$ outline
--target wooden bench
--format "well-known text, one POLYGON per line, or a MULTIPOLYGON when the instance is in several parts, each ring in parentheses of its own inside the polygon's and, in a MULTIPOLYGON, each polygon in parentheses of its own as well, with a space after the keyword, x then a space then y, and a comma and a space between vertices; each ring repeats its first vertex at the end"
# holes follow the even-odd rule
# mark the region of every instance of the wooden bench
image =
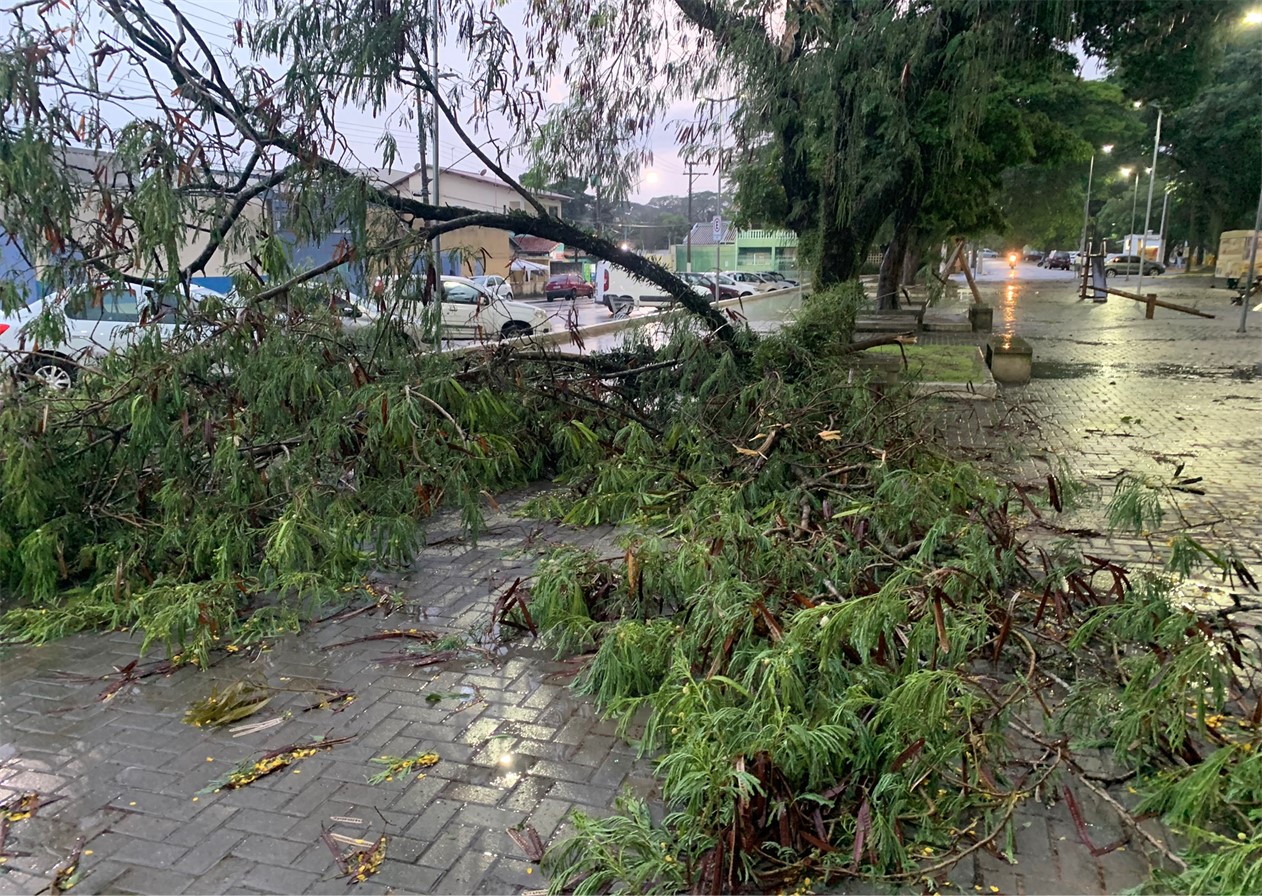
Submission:
POLYGON ((986 362, 996 382, 1008 384, 1021 384, 1029 382, 1031 378, 1032 357, 1033 353, 1032 346, 1022 337, 1011 335, 999 335, 991 338, 986 345, 986 362))
POLYGON ((854 328, 855 332, 895 333, 920 330, 922 328, 925 309, 921 306, 916 308, 902 308, 890 311, 865 311, 857 315, 854 328))

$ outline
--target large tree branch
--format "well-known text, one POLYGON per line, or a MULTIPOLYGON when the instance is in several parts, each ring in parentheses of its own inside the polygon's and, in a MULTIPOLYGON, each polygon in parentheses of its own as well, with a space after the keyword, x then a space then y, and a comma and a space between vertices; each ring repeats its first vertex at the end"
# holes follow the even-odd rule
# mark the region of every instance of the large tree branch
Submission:
MULTIPOLYGON (((385 190, 368 182, 366 178, 326 158, 309 144, 281 132, 275 123, 267 124, 265 132, 259 132, 251 110, 247 110, 224 83, 215 83, 183 60, 169 35, 145 15, 141 7, 122 0, 111 0, 109 7, 113 17, 140 48, 169 71, 183 97, 215 115, 223 116, 259 145, 275 148, 291 155, 307 167, 362 186, 368 203, 412 215, 416 219, 444 222, 465 221, 456 227, 479 226, 545 237, 582 249, 662 288, 688 310, 702 318, 728 343, 734 337, 729 321, 688 285, 656 262, 619 248, 616 244, 550 216, 536 200, 531 201, 539 212, 533 215, 522 212, 506 214, 482 213, 459 207, 437 207, 385 190), (123 12, 125 7, 150 31, 146 33, 123 12)), ((504 181, 516 189, 525 190, 508 178, 504 181)), ((442 232, 431 225, 430 235, 442 232)))
POLYGON ((209 241, 199 254, 182 268, 182 275, 186 278, 204 270, 206 266, 218 251, 233 226, 243 213, 253 199, 281 184, 291 176, 297 166, 289 166, 237 193, 232 205, 219 220, 211 231, 209 241))
MULTIPOLYGON (((776 48, 760 19, 735 13, 730 8, 705 0, 675 0, 675 5, 690 22, 712 35, 720 47, 729 48, 737 38, 751 39, 759 43, 758 49, 774 54, 776 48)), ((751 48, 743 47, 747 53, 751 48)))

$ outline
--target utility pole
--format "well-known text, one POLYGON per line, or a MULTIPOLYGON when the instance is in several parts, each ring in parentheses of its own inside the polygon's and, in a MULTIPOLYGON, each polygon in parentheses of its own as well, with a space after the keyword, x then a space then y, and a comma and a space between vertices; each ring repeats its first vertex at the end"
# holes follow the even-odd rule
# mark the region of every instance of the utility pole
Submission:
POLYGON ((601 209, 601 183, 598 177, 595 186, 595 232, 597 237, 603 237, 601 209))
MULTIPOLYGON (((433 45, 431 59, 431 82, 434 93, 432 130, 433 158, 434 165, 432 174, 433 194, 433 203, 436 208, 440 205, 440 165, 439 144, 440 112, 438 96, 439 90, 439 0, 433 0, 432 9, 431 35, 433 45)), ((433 240, 433 249, 440 279, 443 272, 440 237, 436 235, 433 240)))
POLYGON ((1168 209, 1170 190, 1168 186, 1164 193, 1161 220, 1159 227, 1159 243, 1162 256, 1160 260, 1163 266, 1168 255, 1165 239, 1166 233, 1166 218, 1168 209))
POLYGON ((721 229, 716 241, 715 292, 715 301, 720 300, 719 278, 721 270, 721 253, 722 237, 726 230, 726 222, 722 220, 723 212, 722 170, 723 154, 723 123, 720 123, 719 140, 719 152, 717 162, 717 182, 718 186, 717 205, 717 211, 721 224, 721 229))
POLYGON ((414 50, 412 56, 413 63, 417 73, 417 81, 415 95, 418 131, 418 158, 420 162, 419 169, 421 176, 421 194, 428 200, 430 196, 430 182, 428 166, 426 107, 423 90, 420 81, 421 60, 414 50))
POLYGON ((686 270, 691 273, 692 269, 691 239, 693 220, 693 208, 692 204, 694 179, 701 174, 694 171, 695 164, 689 161, 686 173, 688 180, 688 194, 687 209, 688 227, 686 239, 686 270))
POLYGON ((1141 236, 1139 257, 1140 255, 1139 274, 1136 289, 1136 294, 1141 294, 1144 270, 1146 239, 1151 216, 1153 195, 1157 169, 1157 162, 1161 136, 1163 110, 1159 105, 1153 104, 1158 112, 1152 162, 1149 172, 1149 180, 1145 219, 1144 220, 1144 232, 1141 236))

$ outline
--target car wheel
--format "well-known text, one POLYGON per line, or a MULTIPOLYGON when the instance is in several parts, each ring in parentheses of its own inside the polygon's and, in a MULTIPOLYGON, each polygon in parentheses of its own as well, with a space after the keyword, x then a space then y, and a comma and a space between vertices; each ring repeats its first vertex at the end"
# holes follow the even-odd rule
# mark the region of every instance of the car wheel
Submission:
POLYGON ((551 293, 546 293, 546 302, 553 302, 555 298, 555 295, 551 293))
POLYGON ((78 368, 67 359, 56 355, 37 354, 30 357, 24 366, 22 376, 29 382, 51 391, 67 391, 77 379, 78 368))
POLYGON ((1113 277, 1117 275, 1116 269, 1112 268, 1106 268, 1105 273, 1106 277, 1113 277))
POLYGON ((530 325, 522 321, 508 321, 501 327, 501 338, 506 339, 532 335, 533 331, 530 325))

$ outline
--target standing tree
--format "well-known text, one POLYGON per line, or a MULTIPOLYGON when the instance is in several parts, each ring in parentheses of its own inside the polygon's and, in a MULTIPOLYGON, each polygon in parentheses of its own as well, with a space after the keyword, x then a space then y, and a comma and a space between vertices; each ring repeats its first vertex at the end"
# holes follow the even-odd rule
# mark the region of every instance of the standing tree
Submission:
POLYGON ((1240 4, 1199 4, 1186 0, 1147 0, 1141 3, 1035 2, 858 0, 842 4, 752 4, 707 0, 675 0, 667 8, 568 0, 532 6, 538 37, 544 40, 556 23, 583 22, 573 39, 577 53, 551 57, 550 72, 567 77, 608 134, 627 141, 673 102, 704 97, 697 124, 681 129, 680 140, 721 163, 731 159, 747 216, 795 231, 815 264, 816 284, 825 285, 853 278, 883 226, 892 232, 878 292, 881 305, 892 306, 903 256, 910 244, 958 215, 960 227, 983 226, 1001 186, 995 169, 1033 159, 1038 150, 1002 132, 1016 120, 996 100, 1022 108, 1026 98, 1004 91, 1024 74, 1061 67, 1077 37, 1130 73, 1170 51, 1192 78, 1202 72, 1216 45, 1209 37, 1240 4), (688 48, 686 52, 660 52, 670 44, 688 48), (721 139, 728 128, 727 113, 736 139, 721 139))

